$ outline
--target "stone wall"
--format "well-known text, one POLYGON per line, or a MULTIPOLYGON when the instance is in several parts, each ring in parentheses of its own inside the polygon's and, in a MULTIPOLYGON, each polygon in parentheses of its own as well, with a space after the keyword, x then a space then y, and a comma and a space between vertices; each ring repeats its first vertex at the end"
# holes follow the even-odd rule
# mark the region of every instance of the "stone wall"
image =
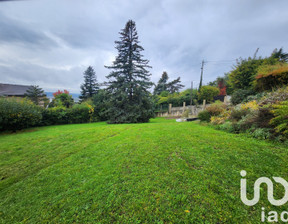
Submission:
POLYGON ((203 110, 207 105, 199 105, 197 106, 193 105, 191 106, 175 107, 171 107, 171 109, 170 114, 168 110, 168 112, 158 112, 156 116, 159 117, 181 117, 183 113, 187 110, 189 110, 189 117, 197 117, 199 112, 203 110))
MULTIPOLYGON (((157 112, 156 115, 158 117, 182 117, 183 113, 187 110, 189 110, 189 116, 187 117, 192 118, 197 117, 199 112, 203 111, 208 105, 209 107, 208 103, 206 106, 206 100, 203 100, 203 104, 201 105, 192 105, 186 106, 185 102, 183 102, 183 106, 181 107, 172 107, 172 104, 169 104, 169 108, 168 112, 157 112)), ((225 96, 224 98, 224 102, 225 104, 229 104, 230 102, 230 96, 225 96)))

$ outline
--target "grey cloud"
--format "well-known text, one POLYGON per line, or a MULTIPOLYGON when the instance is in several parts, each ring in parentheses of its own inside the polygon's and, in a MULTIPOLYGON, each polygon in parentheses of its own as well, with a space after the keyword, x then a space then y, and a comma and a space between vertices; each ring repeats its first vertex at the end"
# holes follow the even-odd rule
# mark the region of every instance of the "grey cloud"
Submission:
POLYGON ((57 45, 54 41, 49 38, 42 32, 29 27, 29 25, 8 17, 3 14, 0 11, 0 42, 5 43, 9 43, 14 44, 12 43, 24 44, 29 45, 31 47, 36 46, 42 48, 49 48, 54 47, 57 45))
POLYGON ((18 84, 35 85, 40 85, 46 91, 51 91, 57 89, 67 89, 73 92, 77 92, 81 82, 82 82, 82 78, 81 74, 84 68, 76 66, 68 70, 48 68, 41 66, 33 64, 25 63, 18 63, 13 64, 15 65, 10 67, 0 65, 0 73, 1 77, 6 76, 6 83, 18 84), (12 76, 8 74, 14 74, 12 76))
MULTIPOLYGON (((287 40, 287 33, 288 19, 286 11, 288 4, 286 0, 271 1, 267 0, 221 0, 217 1, 211 0, 200 1, 196 0, 161 0, 157 1, 149 0, 145 1, 131 0, 113 0, 109 1, 101 0, 74 1, 62 0, 43 0, 41 1, 16 1, 5 3, 5 7, 0 8, 0 46, 5 44, 5 52, 0 53, 0 82, 15 82, 28 84, 32 82, 43 83, 43 88, 58 88, 58 86, 79 90, 83 72, 89 64, 94 66, 99 80, 105 82, 105 77, 109 72, 103 65, 109 65, 116 53, 114 41, 119 39, 118 31, 123 28, 128 19, 135 19, 140 41, 145 50, 143 53, 146 59, 150 60, 152 77, 152 81, 157 82, 163 71, 167 71, 171 78, 181 77, 185 85, 189 88, 191 79, 199 83, 201 60, 212 61, 232 60, 238 58, 252 56, 259 46, 259 56, 268 56, 274 48, 284 47, 284 51, 288 51, 287 40)), ((206 83, 231 70, 234 61, 223 63, 206 63, 204 69, 204 82, 206 83)))

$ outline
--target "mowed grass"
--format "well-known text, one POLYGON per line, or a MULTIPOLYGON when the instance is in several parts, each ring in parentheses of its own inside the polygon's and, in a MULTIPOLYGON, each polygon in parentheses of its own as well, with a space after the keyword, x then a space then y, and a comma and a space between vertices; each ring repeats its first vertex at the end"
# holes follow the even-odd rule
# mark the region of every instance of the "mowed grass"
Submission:
MULTIPOLYGON (((109 125, 105 123, 54 126, 31 129, 13 134, 0 134, 0 223, 7 223, 260 223, 261 207, 278 211, 288 210, 287 206, 273 207, 268 202, 264 187, 261 193, 261 200, 256 206, 248 207, 240 201, 240 171, 244 169, 247 173, 249 197, 253 196, 253 184, 256 179, 263 176, 269 177, 278 176, 288 180, 288 158, 287 149, 283 146, 223 132, 191 122, 178 123, 174 120, 154 119, 150 123, 138 124, 109 125)), ((280 199, 284 192, 283 187, 275 185, 274 196, 280 199)))

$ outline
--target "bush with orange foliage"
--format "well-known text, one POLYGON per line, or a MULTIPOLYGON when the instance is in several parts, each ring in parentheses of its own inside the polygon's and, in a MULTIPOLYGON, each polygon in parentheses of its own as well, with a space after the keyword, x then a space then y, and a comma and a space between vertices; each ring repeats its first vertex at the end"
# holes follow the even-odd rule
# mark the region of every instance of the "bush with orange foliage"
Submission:
POLYGON ((281 63, 279 64, 273 65, 269 65, 261 66, 258 70, 257 74, 255 78, 254 85, 255 89, 259 91, 271 90, 275 88, 278 88, 283 86, 288 85, 288 64, 285 64, 281 63))

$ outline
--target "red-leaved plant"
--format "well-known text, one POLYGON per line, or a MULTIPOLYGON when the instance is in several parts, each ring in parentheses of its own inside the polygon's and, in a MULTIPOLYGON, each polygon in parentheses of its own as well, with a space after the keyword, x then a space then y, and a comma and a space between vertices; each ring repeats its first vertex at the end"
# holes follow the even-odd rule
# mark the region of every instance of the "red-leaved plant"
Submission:
POLYGON ((55 97, 60 94, 63 94, 64 93, 69 95, 69 91, 65 90, 64 91, 64 92, 59 90, 53 93, 54 98, 55 97))

